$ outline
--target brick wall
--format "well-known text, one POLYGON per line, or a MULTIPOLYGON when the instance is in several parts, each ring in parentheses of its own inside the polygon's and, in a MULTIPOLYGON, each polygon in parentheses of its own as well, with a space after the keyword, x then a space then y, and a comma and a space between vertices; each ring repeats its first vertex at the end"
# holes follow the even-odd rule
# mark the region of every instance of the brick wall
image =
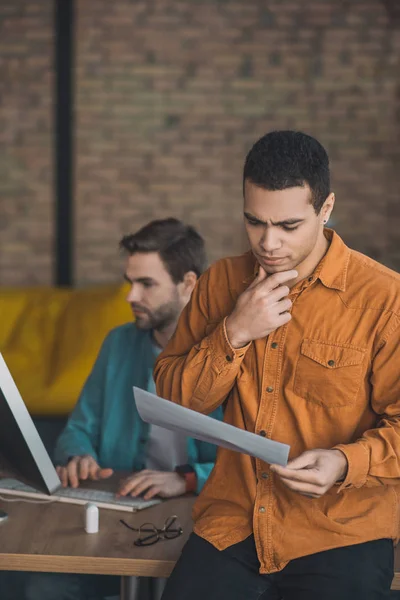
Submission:
POLYGON ((317 136, 326 146, 332 158, 333 182, 337 197, 334 225, 351 245, 400 269, 400 255, 396 255, 397 231, 390 233, 393 212, 400 214, 396 204, 400 170, 392 166, 399 137, 400 29, 390 23, 385 6, 378 0, 340 2, 336 0, 204 1, 175 0, 95 2, 79 1, 77 93, 78 140, 77 163, 77 281, 104 280, 114 277, 120 268, 118 254, 112 250, 121 234, 138 227, 153 217, 174 214, 197 225, 207 240, 211 260, 242 250, 244 242, 241 225, 241 172, 245 153, 258 137, 272 128, 298 128, 317 136))
MULTIPOLYGON (((75 272, 77 284, 114 280, 120 276, 121 264, 116 245, 121 235, 137 228, 152 218, 175 215, 196 225, 207 239, 210 259, 241 251, 245 245, 241 221, 241 173, 245 153, 258 137, 272 128, 298 128, 318 137, 330 152, 337 205, 334 215, 335 226, 349 244, 400 270, 398 189, 400 149, 400 24, 388 15, 393 0, 251 0, 114 0, 77 0, 76 97, 75 272)), ((5 76, 0 79, 6 110, 1 117, 5 124, 5 156, 0 165, 6 175, 0 180, 1 217, 0 256, 0 281, 48 280, 50 271, 50 74, 51 51, 49 2, 2 1, 1 12, 0 52, 5 76)))
POLYGON ((52 78, 52 3, 44 0, 2 0, 0 4, 0 284, 12 285, 43 284, 51 283, 52 275, 52 132, 51 128, 52 78))

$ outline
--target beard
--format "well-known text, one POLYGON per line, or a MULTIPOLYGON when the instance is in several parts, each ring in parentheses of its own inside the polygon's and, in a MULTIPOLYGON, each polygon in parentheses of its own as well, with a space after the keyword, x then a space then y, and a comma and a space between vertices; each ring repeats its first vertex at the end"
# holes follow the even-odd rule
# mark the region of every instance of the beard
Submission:
POLYGON ((181 309, 180 305, 177 299, 165 303, 152 311, 138 304, 132 304, 132 308, 135 315, 136 320, 135 322, 138 329, 145 330, 149 330, 151 329, 159 331, 163 331, 178 319, 181 309), (135 309, 144 314, 136 316, 135 309))

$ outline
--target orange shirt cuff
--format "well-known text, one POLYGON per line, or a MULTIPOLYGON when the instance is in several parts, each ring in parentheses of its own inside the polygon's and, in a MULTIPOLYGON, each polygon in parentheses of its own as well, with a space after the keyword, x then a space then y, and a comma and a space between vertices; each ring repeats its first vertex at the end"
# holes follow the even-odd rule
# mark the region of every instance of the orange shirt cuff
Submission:
POLYGON ((220 373, 231 366, 238 368, 243 360, 246 353, 251 344, 250 343, 243 347, 237 349, 232 347, 230 343, 227 335, 225 322, 226 317, 208 337, 210 347, 213 357, 215 365, 220 373))
POLYGON ((370 467, 370 461, 369 450, 360 441, 352 444, 339 444, 333 448, 339 450, 346 456, 348 463, 348 469, 346 477, 338 489, 338 493, 352 487, 359 488, 365 485, 370 467))

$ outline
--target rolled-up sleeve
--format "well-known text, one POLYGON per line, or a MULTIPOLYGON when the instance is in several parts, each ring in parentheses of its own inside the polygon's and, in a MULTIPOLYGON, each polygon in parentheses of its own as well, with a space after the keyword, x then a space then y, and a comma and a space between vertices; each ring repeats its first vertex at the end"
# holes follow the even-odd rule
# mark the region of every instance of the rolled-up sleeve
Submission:
POLYGON ((352 444, 340 444, 335 447, 344 453, 348 461, 348 468, 347 475, 338 491, 353 487, 386 485, 390 484, 397 485, 400 480, 400 318, 396 315, 392 315, 387 324, 381 338, 378 349, 373 359, 370 384, 372 388, 371 399, 372 409, 377 413, 379 421, 376 428, 367 430, 361 438, 352 444))
POLYGON ((227 336, 224 317, 219 321, 209 320, 209 270, 200 279, 194 290, 190 301, 181 314, 175 333, 165 349, 158 358, 155 366, 154 375, 158 394, 164 398, 200 412, 209 413, 223 403, 232 388, 249 345, 235 350, 230 344, 227 336))

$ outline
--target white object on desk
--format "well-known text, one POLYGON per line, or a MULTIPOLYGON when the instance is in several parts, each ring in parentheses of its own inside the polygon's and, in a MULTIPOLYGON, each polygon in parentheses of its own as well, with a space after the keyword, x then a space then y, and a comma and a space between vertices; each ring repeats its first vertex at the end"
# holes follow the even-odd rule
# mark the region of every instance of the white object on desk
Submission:
POLYGON ((85 507, 85 531, 90 534, 93 533, 97 533, 99 530, 99 510, 96 505, 92 503, 88 503, 85 507))
POLYGON ((1 510, 0 511, 0 522, 7 520, 8 516, 8 515, 5 511, 1 510))

